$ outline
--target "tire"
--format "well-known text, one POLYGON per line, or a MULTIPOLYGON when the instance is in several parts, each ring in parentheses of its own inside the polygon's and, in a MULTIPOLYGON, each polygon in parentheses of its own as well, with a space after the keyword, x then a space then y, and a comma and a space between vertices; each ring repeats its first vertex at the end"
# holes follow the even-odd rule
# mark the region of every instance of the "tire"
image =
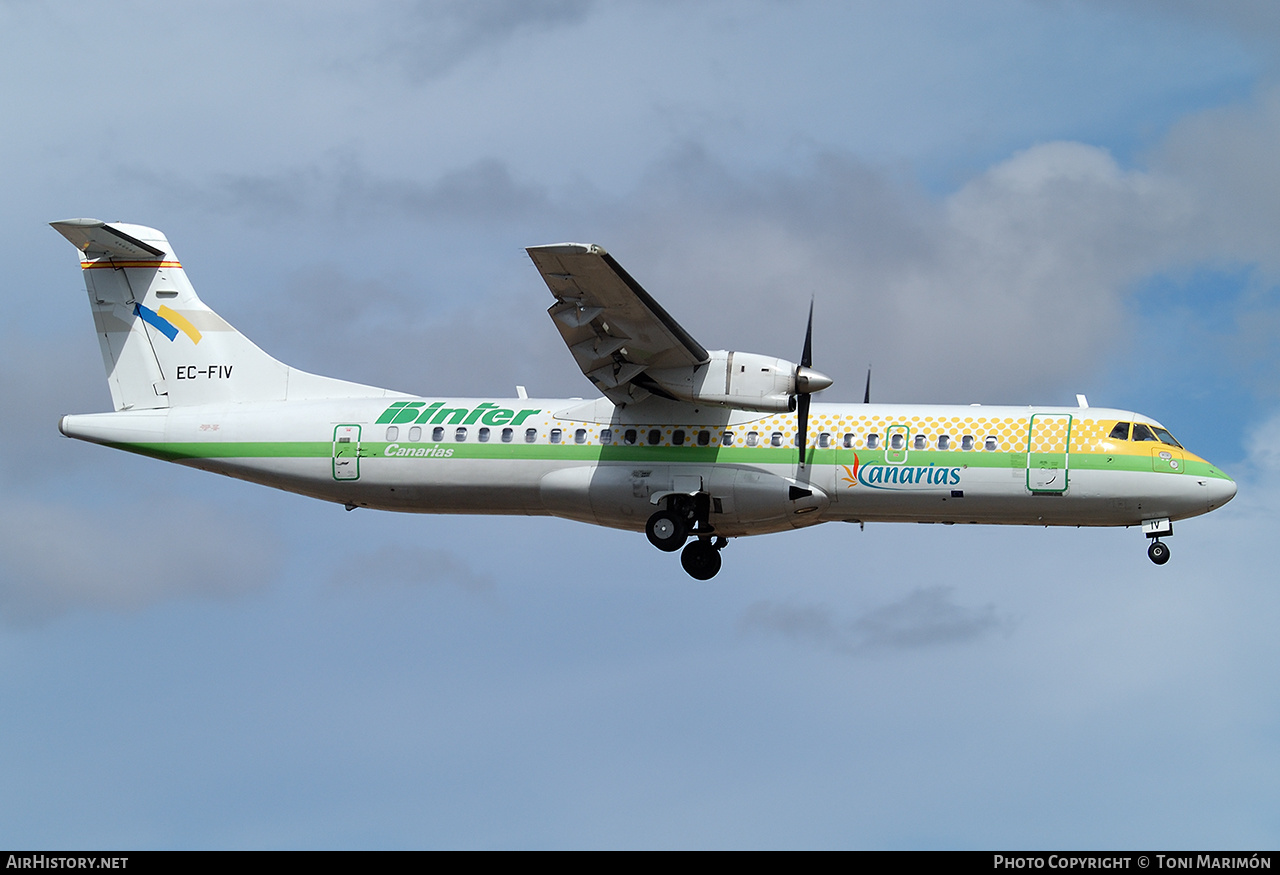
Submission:
POLYGON ((1169 547, 1162 542, 1157 540, 1151 543, 1148 550, 1148 555, 1152 562, 1158 565, 1162 565, 1168 562, 1170 557, 1170 552, 1169 547))
POLYGON ((698 580, 710 580, 720 571, 722 563, 719 551, 714 548, 709 542, 698 540, 688 545, 681 554, 681 564, 685 571, 692 577, 698 580))
POLYGON ((688 535, 688 523, 682 518, 666 510, 655 512, 646 523, 646 534, 650 543, 659 549, 668 552, 678 551, 684 544, 688 535))

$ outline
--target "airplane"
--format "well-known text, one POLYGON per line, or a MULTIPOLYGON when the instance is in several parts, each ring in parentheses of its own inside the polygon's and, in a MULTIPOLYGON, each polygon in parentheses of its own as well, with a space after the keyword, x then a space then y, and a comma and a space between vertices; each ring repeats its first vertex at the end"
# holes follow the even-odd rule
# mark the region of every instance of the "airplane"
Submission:
POLYGON ((1134 411, 1091 407, 1082 395, 1074 407, 871 404, 869 375, 863 404, 814 404, 811 397, 833 381, 812 367, 812 303, 800 362, 702 346, 600 246, 572 242, 526 249, 555 300, 547 311, 580 369, 602 394, 596 400, 532 398, 519 386, 516 398, 424 397, 315 375, 285 365, 264 352, 199 300, 165 235, 142 225, 73 219, 50 224, 78 249, 115 412, 63 416, 58 426, 64 435, 357 508, 425 513, 547 515, 644 533, 658 550, 680 552, 683 570, 700 581, 717 575, 728 539, 839 521, 1142 527, 1153 563, 1167 563, 1172 522, 1213 511, 1234 497, 1237 485, 1222 470, 1184 448, 1158 421, 1134 411))

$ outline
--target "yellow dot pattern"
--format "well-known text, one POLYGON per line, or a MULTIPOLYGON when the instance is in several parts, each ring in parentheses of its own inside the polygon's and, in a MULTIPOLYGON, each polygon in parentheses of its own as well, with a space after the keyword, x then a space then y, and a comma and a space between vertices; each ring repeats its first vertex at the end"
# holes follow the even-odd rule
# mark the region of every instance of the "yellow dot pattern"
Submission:
MULTIPOLYGON (((891 427, 906 427, 912 440, 918 435, 925 435, 927 450, 937 450, 939 435, 950 437, 950 451, 959 451, 963 436, 973 436, 973 451, 1025 453, 1027 448, 1030 416, 938 415, 912 416, 879 414, 867 416, 818 413, 810 418, 808 441, 811 446, 817 446, 821 433, 828 433, 830 448, 844 448, 845 435, 852 435, 852 448, 866 448, 868 435, 878 435, 880 448, 884 447, 891 427), (994 438, 994 450, 988 450, 987 438, 994 438)), ((727 427, 709 427, 703 424, 677 425, 637 425, 611 428, 608 444, 623 445, 626 429, 635 428, 637 446, 698 447, 697 434, 706 428, 710 433, 709 447, 720 446, 723 431, 733 432, 732 447, 745 448, 749 432, 757 432, 756 448, 770 449, 773 432, 782 433, 782 447, 795 447, 796 414, 786 413, 727 427), (660 433, 660 443, 650 444, 650 432, 656 428, 660 433), (672 437, 676 430, 684 431, 682 444, 674 444, 672 437)), ((1036 417, 1037 450, 1041 452, 1062 452, 1069 435, 1071 453, 1091 452, 1105 439, 1114 423, 1110 421, 1036 417)), ((604 428, 597 424, 564 422, 562 442, 572 443, 574 428, 587 428, 587 443, 600 444, 604 428)), ((550 436, 545 430, 539 437, 545 442, 550 436)), ((909 442, 906 449, 914 449, 914 444, 909 442)))

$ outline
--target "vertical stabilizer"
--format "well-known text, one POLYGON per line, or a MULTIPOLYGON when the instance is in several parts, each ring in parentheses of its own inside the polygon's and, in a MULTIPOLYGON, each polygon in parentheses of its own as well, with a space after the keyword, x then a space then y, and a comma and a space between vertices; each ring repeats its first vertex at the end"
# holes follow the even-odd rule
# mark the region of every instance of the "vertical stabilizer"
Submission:
POLYGON ((197 296, 164 234, 148 227, 75 218, 50 224, 81 251, 81 264, 116 410, 145 409, 232 402, 277 401, 306 398, 365 397, 392 394, 380 389, 317 376, 293 369, 266 354, 208 307, 197 296))

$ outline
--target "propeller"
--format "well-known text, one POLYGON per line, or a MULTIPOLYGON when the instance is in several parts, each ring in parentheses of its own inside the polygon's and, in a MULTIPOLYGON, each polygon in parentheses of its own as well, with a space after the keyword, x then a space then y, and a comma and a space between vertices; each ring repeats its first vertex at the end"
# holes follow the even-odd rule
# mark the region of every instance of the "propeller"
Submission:
POLYGON ((797 366, 794 379, 796 395, 798 423, 797 443, 800 450, 800 469, 805 469, 807 450, 807 430, 812 394, 822 390, 833 384, 832 379, 821 373, 812 369, 812 335, 814 303, 811 299, 805 340, 800 364, 797 366))

